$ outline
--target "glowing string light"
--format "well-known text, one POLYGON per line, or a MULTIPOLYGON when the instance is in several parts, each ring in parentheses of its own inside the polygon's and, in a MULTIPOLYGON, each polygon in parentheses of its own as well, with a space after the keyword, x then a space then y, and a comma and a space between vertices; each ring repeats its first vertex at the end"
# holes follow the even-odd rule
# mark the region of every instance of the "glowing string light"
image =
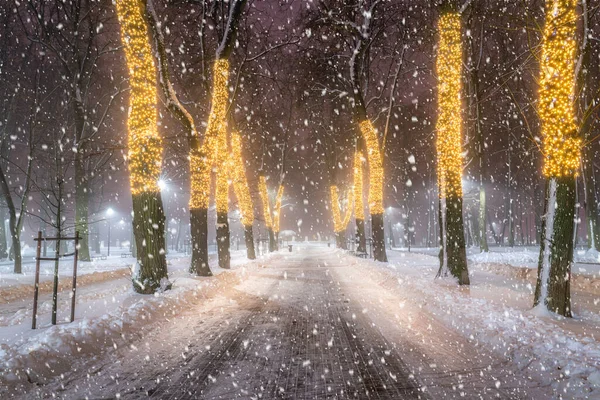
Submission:
POLYGON ((363 171, 362 167, 363 159, 359 151, 356 150, 354 160, 354 179, 353 183, 354 201, 354 209, 355 219, 364 220, 365 216, 364 213, 363 190, 363 171))
POLYGON ((582 142, 578 136, 574 106, 575 88, 576 22, 577 18, 576 11, 577 0, 547 0, 542 53, 540 65, 539 113, 541 121, 541 130, 543 141, 544 163, 543 172, 546 177, 576 176, 580 165, 580 161, 582 142))
POLYGON ((274 210, 273 221, 273 229, 276 233, 280 231, 280 217, 281 205, 284 191, 284 187, 283 185, 279 185, 278 191, 276 197, 274 210))
POLYGON ((248 185, 244 165, 244 161, 242 155, 242 144, 240 135, 236 132, 234 132, 231 137, 232 153, 232 163, 231 167, 233 184, 235 194, 238 200, 241 216, 242 223, 246 226, 251 226, 254 221, 254 213, 253 204, 248 185))
POLYGON ((365 120, 360 123, 360 129, 366 143, 369 168, 370 181, 369 186, 369 194, 368 198, 371 214, 383 214, 383 165, 382 158, 379 146, 379 141, 377 133, 372 123, 368 120, 365 120))
POLYGON ((260 176, 259 181, 259 191, 260 195, 263 205, 263 213, 265 221, 266 226, 269 230, 273 227, 273 223, 272 223, 270 206, 266 182, 266 178, 264 176, 260 176))
POLYGON ((345 230, 349 222, 352 212, 352 203, 353 189, 350 189, 348 196, 348 202, 344 216, 342 220, 340 207, 339 202, 339 196, 338 189, 336 185, 332 185, 330 189, 332 208, 333 219, 334 223, 334 230, 336 233, 341 232, 345 230))
POLYGON ((128 128, 128 158, 130 173, 130 181, 131 191, 133 195, 145 192, 159 192, 158 182, 160 175, 162 160, 162 141, 157 131, 157 106, 156 69, 149 40, 148 28, 144 16, 143 3, 137 0, 116 0, 116 7, 121 30, 121 40, 125 51, 129 76, 130 89, 128 128))
POLYGON ((439 29, 440 35, 436 66, 438 81, 438 109, 437 134, 438 180, 440 197, 444 198, 448 196, 462 196, 462 183, 461 128, 462 124, 461 107, 462 50, 461 23, 460 13, 450 12, 442 15, 439 20, 439 29))
MULTIPOLYGON (((207 209, 210 201, 210 179, 213 165, 218 162, 219 150, 219 146, 225 136, 224 142, 226 145, 226 115, 228 96, 229 62, 225 59, 217 59, 214 64, 213 73, 213 88, 211 100, 211 108, 204 140, 200 150, 192 149, 190 157, 191 182, 190 209, 207 209)), ((216 200, 221 204, 221 210, 223 207, 223 201, 216 200)), ((220 193, 223 193, 223 185, 220 193)))

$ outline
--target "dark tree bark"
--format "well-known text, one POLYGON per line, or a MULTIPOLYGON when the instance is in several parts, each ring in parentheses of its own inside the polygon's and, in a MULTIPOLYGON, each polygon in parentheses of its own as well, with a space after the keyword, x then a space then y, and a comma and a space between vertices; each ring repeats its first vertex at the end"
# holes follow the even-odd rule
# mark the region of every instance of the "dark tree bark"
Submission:
POLYGON ((552 178, 548 180, 546 185, 545 216, 542 223, 542 237, 538 267, 538 275, 535 296, 534 305, 539 305, 543 300, 547 308, 551 311, 567 317, 571 317, 570 290, 571 268, 573 257, 573 237, 576 195, 575 194, 575 176, 552 178), (555 196, 552 195, 552 180, 555 180, 555 196), (548 226, 548 217, 552 217, 552 230, 548 226), (543 264, 547 262, 547 267, 543 264))
POLYGON ((137 255, 137 272, 133 278, 133 287, 136 292, 143 294, 151 294, 162 288, 169 289, 170 285, 168 279, 164 231, 165 223, 165 217, 160 192, 143 192, 132 196, 133 204, 133 228, 136 239, 137 255))
POLYGON ((257 259, 256 258, 255 249, 254 244, 253 229, 252 225, 244 225, 244 231, 245 243, 247 251, 247 258, 251 260, 257 259))
POLYGON ((192 256, 190 269, 190 273, 200 276, 211 276, 213 275, 209 267, 208 260, 208 216, 208 209, 190 209, 191 235, 192 256))
POLYGON ((372 214, 371 217, 372 234, 373 248, 373 256, 375 260, 382 262, 387 262, 387 256, 386 252, 385 243, 383 213, 379 214, 372 214))
POLYGON ((446 239, 447 265, 449 271, 453 276, 457 278, 460 285, 469 285, 470 281, 467 266, 467 260, 465 247, 464 226, 462 210, 462 206, 463 200, 461 196, 448 196, 446 199, 446 239))
POLYGON ((217 215, 217 233, 216 231, 217 240, 218 258, 219 266, 224 269, 230 269, 230 236, 229 227, 228 216, 226 212, 218 212, 217 215))
POLYGON ((366 253, 366 241, 365 228, 365 224, 363 219, 357 219, 355 220, 356 226, 357 246, 357 252, 362 253, 366 253))
POLYGON ((278 250, 278 247, 274 232, 272 228, 268 228, 269 242, 269 252, 274 252, 278 250))
POLYGON ((7 238, 7 234, 5 225, 4 220, 5 222, 5 211, 3 207, 1 207, 0 210, 0 259, 2 259, 6 258, 8 253, 7 238))

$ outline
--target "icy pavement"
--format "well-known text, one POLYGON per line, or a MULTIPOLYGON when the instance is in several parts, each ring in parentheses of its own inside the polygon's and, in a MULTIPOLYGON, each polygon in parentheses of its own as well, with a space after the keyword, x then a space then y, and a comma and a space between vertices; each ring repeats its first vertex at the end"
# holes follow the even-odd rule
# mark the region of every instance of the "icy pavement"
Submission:
MULTIPOLYGON (((248 268, 238 281, 222 284, 208 296, 188 302, 175 313, 166 313, 166 318, 153 329, 144 329, 125 345, 118 346, 100 357, 75 359, 70 370, 48 384, 31 387, 27 397, 91 398, 226 399, 238 398, 263 399, 367 398, 378 399, 449 398, 553 398, 550 385, 541 385, 525 371, 521 371, 510 358, 467 337, 428 309, 428 298, 418 298, 414 288, 404 291, 397 278, 384 266, 321 247, 295 247, 293 253, 280 253, 267 262, 255 264, 258 268, 248 268)), ((445 292, 446 288, 435 283, 430 275, 429 281, 433 291, 445 292)), ((411 256, 414 263, 431 263, 425 256, 411 256)))

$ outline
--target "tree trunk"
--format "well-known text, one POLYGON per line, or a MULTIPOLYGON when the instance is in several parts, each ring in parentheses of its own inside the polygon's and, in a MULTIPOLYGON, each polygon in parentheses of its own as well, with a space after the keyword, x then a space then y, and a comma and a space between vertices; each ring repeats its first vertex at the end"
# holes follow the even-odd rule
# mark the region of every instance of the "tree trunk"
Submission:
POLYGON ((230 233, 228 220, 228 216, 226 212, 218 212, 217 215, 217 241, 218 257, 219 267, 226 269, 230 269, 230 233))
POLYGON ((357 250, 358 253, 366 253, 366 241, 365 228, 365 224, 363 219, 356 219, 355 224, 356 222, 356 233, 358 245, 357 250))
POLYGON ((596 184, 594 178, 592 160, 593 162, 593 155, 591 146, 587 146, 584 150, 585 157, 582 161, 584 189, 585 199, 585 207, 588 237, 588 248, 600 251, 600 221, 598 213, 598 204, 596 190, 596 184))
POLYGON ((375 260, 382 262, 387 262, 387 258, 385 246, 384 227, 383 217, 383 213, 379 214, 372 214, 371 217, 372 239, 373 243, 373 255, 375 260))
POLYGON ((486 202, 486 193, 485 189, 482 184, 480 187, 480 198, 479 219, 480 241, 480 248, 481 252, 489 252, 489 248, 487 238, 486 224, 487 224, 486 217, 487 219, 486 202))
MULTIPOLYGON (((453 195, 446 198, 445 218, 441 217, 441 231, 442 239, 445 243, 445 254, 448 271, 457 279, 460 285, 469 285, 470 281, 468 272, 465 246, 464 225, 462 211, 462 196, 457 195, 453 195)), ((444 256, 442 251, 442 257, 444 256)))
POLYGON ((6 230, 5 219, 6 213, 4 208, 1 208, 0 211, 0 259, 2 259, 6 258, 8 253, 7 238, 7 234, 6 230))
POLYGON ((160 289, 169 289, 171 284, 168 280, 168 276, 165 252, 165 239, 164 235, 165 217, 160 192, 141 192, 132 196, 133 204, 133 227, 137 251, 137 264, 133 279, 133 288, 137 293, 146 294, 151 294, 160 289))
POLYGON ((200 276, 213 276, 209 266, 208 253, 208 209, 190 209, 190 224, 192 253, 190 269, 190 273, 200 276))
POLYGON ((551 178, 547 181, 544 218, 542 224, 542 239, 538 267, 538 275, 535 295, 534 306, 544 304, 548 310, 571 318, 570 289, 571 267, 573 259, 573 237, 575 210, 575 176, 551 178))
POLYGON ((17 229, 11 229, 11 243, 12 241, 11 250, 11 255, 14 261, 13 272, 16 274, 22 274, 22 253, 20 239, 20 235, 17 229))
POLYGON ((278 250, 277 243, 275 238, 275 234, 272 228, 268 228, 269 242, 269 252, 273 252, 278 250))
POLYGON ((79 260, 84 261, 90 261, 91 259, 89 248, 89 227, 88 223, 89 203, 89 190, 85 167, 81 158, 81 154, 77 153, 75 157, 75 180, 76 184, 75 191, 75 230, 79 232, 80 236, 79 245, 79 260))
POLYGON ((247 252, 247 258, 251 260, 252 260, 256 259, 256 255, 255 251, 253 233, 253 229, 252 225, 244 225, 244 231, 245 241, 247 252))
POLYGON ((336 241, 336 247, 341 249, 346 250, 347 249, 346 242, 345 232, 343 231, 339 232, 337 232, 335 233, 336 241))

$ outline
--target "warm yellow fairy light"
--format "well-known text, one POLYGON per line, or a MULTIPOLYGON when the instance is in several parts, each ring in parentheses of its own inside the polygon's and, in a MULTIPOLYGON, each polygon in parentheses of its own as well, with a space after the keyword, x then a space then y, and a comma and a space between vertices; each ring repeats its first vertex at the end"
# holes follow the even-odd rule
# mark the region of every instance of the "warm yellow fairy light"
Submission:
POLYGON ((352 205, 353 189, 350 190, 348 194, 348 202, 344 216, 342 220, 341 213, 339 202, 339 196, 338 189, 336 185, 332 185, 330 188, 332 208, 333 219, 334 223, 334 230, 336 233, 341 232, 345 230, 349 222, 352 212, 352 205))
POLYGON ((363 159, 359 151, 356 150, 354 160, 354 179, 353 183, 354 201, 354 209, 355 219, 364 220, 365 216, 364 215, 363 188, 363 169, 362 167, 363 159))
POLYGON ((135 195, 144 192, 159 192, 158 182, 160 174, 162 161, 162 142, 157 130, 157 103, 156 70, 149 41, 148 30, 144 16, 143 3, 137 0, 117 0, 116 5, 118 17, 121 29, 121 39, 125 52, 129 74, 130 96, 129 101, 130 105, 128 123, 128 159, 129 163, 131 192, 135 195))
POLYGON ((210 195, 210 180, 213 165, 218 161, 217 159, 219 152, 219 144, 225 136, 225 144, 226 142, 226 113, 228 98, 228 92, 229 62, 225 59, 217 59, 214 64, 213 75, 213 87, 211 108, 204 140, 200 150, 192 149, 190 156, 191 188, 190 199, 189 205, 190 209, 207 209, 209 205, 210 195))
POLYGON ((541 130, 543 139, 544 161, 543 174, 548 177, 576 176, 580 163, 580 154, 582 143, 578 136, 574 108, 575 86, 576 24, 577 17, 576 12, 577 0, 546 0, 546 13, 542 53, 540 64, 541 71, 539 97, 539 111, 541 122, 541 130))
POLYGON ((192 149, 190 153, 190 171, 191 189, 189 205, 189 209, 208 209, 210 198, 210 190, 211 164, 208 158, 204 154, 203 152, 197 149, 192 149))
MULTIPOLYGON (((209 138, 222 138, 226 133, 226 114, 228 99, 228 93, 229 63, 227 59, 217 59, 214 64, 213 75, 213 89, 211 103, 211 109, 207 125, 205 140, 209 138)), ((211 155, 213 163, 217 162, 218 145, 222 144, 222 140, 218 140, 217 146, 212 148, 213 152, 211 155)))
POLYGON ((240 135, 234 131, 231 138, 232 154, 232 163, 231 168, 233 185, 235 194, 238 200, 242 223, 246 226, 251 226, 254 221, 254 213, 253 204, 247 181, 242 153, 242 144, 240 135))
POLYGON ((371 214, 383 214, 383 166, 378 137, 376 130, 369 120, 365 120, 360 123, 360 129, 366 143, 370 177, 368 202, 371 214))
POLYGON ((462 182, 461 129, 462 125, 461 106, 462 48, 461 18, 459 13, 450 12, 442 15, 438 21, 440 34, 436 66, 438 81, 438 108, 437 135, 438 179, 440 197, 444 198, 448 196, 462 196, 462 182))
POLYGON ((228 209, 229 187, 230 183, 229 178, 229 172, 230 164, 227 159, 222 161, 221 167, 217 170, 216 179, 216 191, 215 189, 216 207, 217 213, 221 214, 224 213, 228 213, 228 209))
POLYGON ((266 183, 266 179, 264 176, 260 176, 259 181, 259 191, 260 195, 263 205, 263 212, 266 225, 269 229, 273 227, 271 216, 270 204, 269 201, 267 187, 266 183))
POLYGON ((282 200, 284 191, 284 187, 283 185, 279 185, 278 191, 276 197, 274 210, 273 223, 273 228, 274 232, 279 232, 280 230, 280 213, 282 200))

